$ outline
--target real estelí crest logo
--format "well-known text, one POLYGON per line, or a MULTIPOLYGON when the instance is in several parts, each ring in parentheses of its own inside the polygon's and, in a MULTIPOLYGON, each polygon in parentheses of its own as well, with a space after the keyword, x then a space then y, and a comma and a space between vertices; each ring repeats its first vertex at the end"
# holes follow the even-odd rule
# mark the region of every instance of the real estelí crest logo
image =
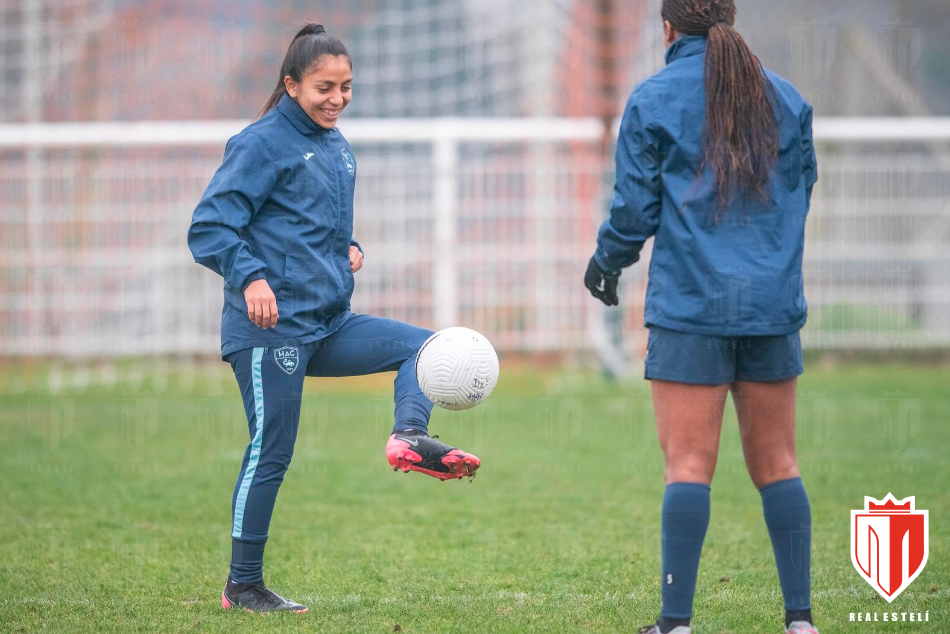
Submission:
MULTIPOLYGON (((915 496, 910 496, 898 501, 889 493, 881 501, 865 495, 863 509, 851 510, 851 560, 857 572, 890 604, 909 586, 924 569, 929 555, 929 512, 915 508, 915 496)), ((849 621, 918 622, 930 622, 930 612, 851 612, 849 621)))
POLYGON ((899 501, 889 492, 882 501, 866 495, 864 509, 851 511, 851 560, 857 572, 889 603, 894 601, 924 569, 929 555, 929 511, 915 509, 915 496, 910 496, 899 501))

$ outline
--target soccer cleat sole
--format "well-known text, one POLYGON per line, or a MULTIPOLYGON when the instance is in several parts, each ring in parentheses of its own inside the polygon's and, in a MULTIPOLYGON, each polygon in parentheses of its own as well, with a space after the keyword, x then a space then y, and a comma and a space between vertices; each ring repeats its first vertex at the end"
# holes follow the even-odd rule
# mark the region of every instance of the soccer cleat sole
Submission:
MULTIPOLYGON (((229 600, 227 599, 226 594, 222 591, 222 609, 231 609, 237 607, 243 609, 248 612, 255 612, 255 611, 245 607, 239 606, 233 606, 229 600)), ((299 614, 303 614, 308 613, 309 609, 305 607, 303 609, 293 610, 283 610, 286 612, 290 612, 299 614)), ((262 613, 268 614, 272 612, 259 612, 262 613)))
POLYGON ((415 464, 422 459, 418 454, 410 450, 400 454, 387 456, 394 471, 402 470, 404 472, 414 471, 434 477, 442 481, 453 479, 474 478, 477 470, 481 465, 479 459, 475 456, 458 450, 454 450, 445 455, 440 461, 449 469, 448 473, 425 468, 415 464))

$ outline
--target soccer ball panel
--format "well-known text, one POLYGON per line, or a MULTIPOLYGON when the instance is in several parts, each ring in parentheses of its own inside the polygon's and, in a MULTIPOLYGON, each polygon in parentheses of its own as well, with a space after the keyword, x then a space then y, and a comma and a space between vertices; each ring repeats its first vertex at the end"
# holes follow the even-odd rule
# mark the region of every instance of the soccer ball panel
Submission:
POLYGON ((436 405, 451 410, 464 410, 475 406, 487 398, 496 385, 499 372, 499 365, 496 353, 487 338, 475 331, 464 327, 454 327, 435 332, 421 347, 416 360, 416 376, 422 392, 436 405))

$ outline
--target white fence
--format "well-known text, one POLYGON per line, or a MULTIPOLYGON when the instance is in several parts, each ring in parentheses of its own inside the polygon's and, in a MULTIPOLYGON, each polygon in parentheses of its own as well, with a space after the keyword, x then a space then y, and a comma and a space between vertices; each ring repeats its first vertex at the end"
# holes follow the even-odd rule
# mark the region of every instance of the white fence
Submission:
MULTIPOLYGON (((355 234, 367 253, 366 267, 358 274, 353 309, 432 327, 463 323, 487 333, 500 350, 579 353, 610 350, 603 309, 584 291, 581 280, 612 185, 612 148, 601 121, 591 119, 350 120, 340 126, 355 149, 359 165, 355 234)), ((244 121, 0 125, 0 356, 99 356, 217 352, 221 300, 220 279, 193 263, 184 240, 191 212, 221 158, 224 142, 244 121)), ((809 347, 886 349, 950 345, 950 119, 841 119, 815 121, 821 175, 809 221, 804 274, 811 315, 804 337, 809 347)), ((625 273, 620 327, 627 355, 643 354, 642 307, 647 261, 625 273)))

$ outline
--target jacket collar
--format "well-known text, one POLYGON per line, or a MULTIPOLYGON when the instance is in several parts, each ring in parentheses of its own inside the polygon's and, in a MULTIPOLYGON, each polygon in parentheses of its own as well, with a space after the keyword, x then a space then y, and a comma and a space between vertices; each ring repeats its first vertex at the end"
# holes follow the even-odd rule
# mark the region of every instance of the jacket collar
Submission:
POLYGON ((706 49, 707 39, 705 36, 697 35, 680 35, 668 48, 665 54, 666 63, 668 64, 679 59, 705 53, 706 49))
POLYGON ((304 135, 326 132, 327 130, 314 122, 303 110, 295 100, 291 98, 288 94, 284 93, 281 97, 276 107, 279 112, 288 119, 295 128, 304 135))

